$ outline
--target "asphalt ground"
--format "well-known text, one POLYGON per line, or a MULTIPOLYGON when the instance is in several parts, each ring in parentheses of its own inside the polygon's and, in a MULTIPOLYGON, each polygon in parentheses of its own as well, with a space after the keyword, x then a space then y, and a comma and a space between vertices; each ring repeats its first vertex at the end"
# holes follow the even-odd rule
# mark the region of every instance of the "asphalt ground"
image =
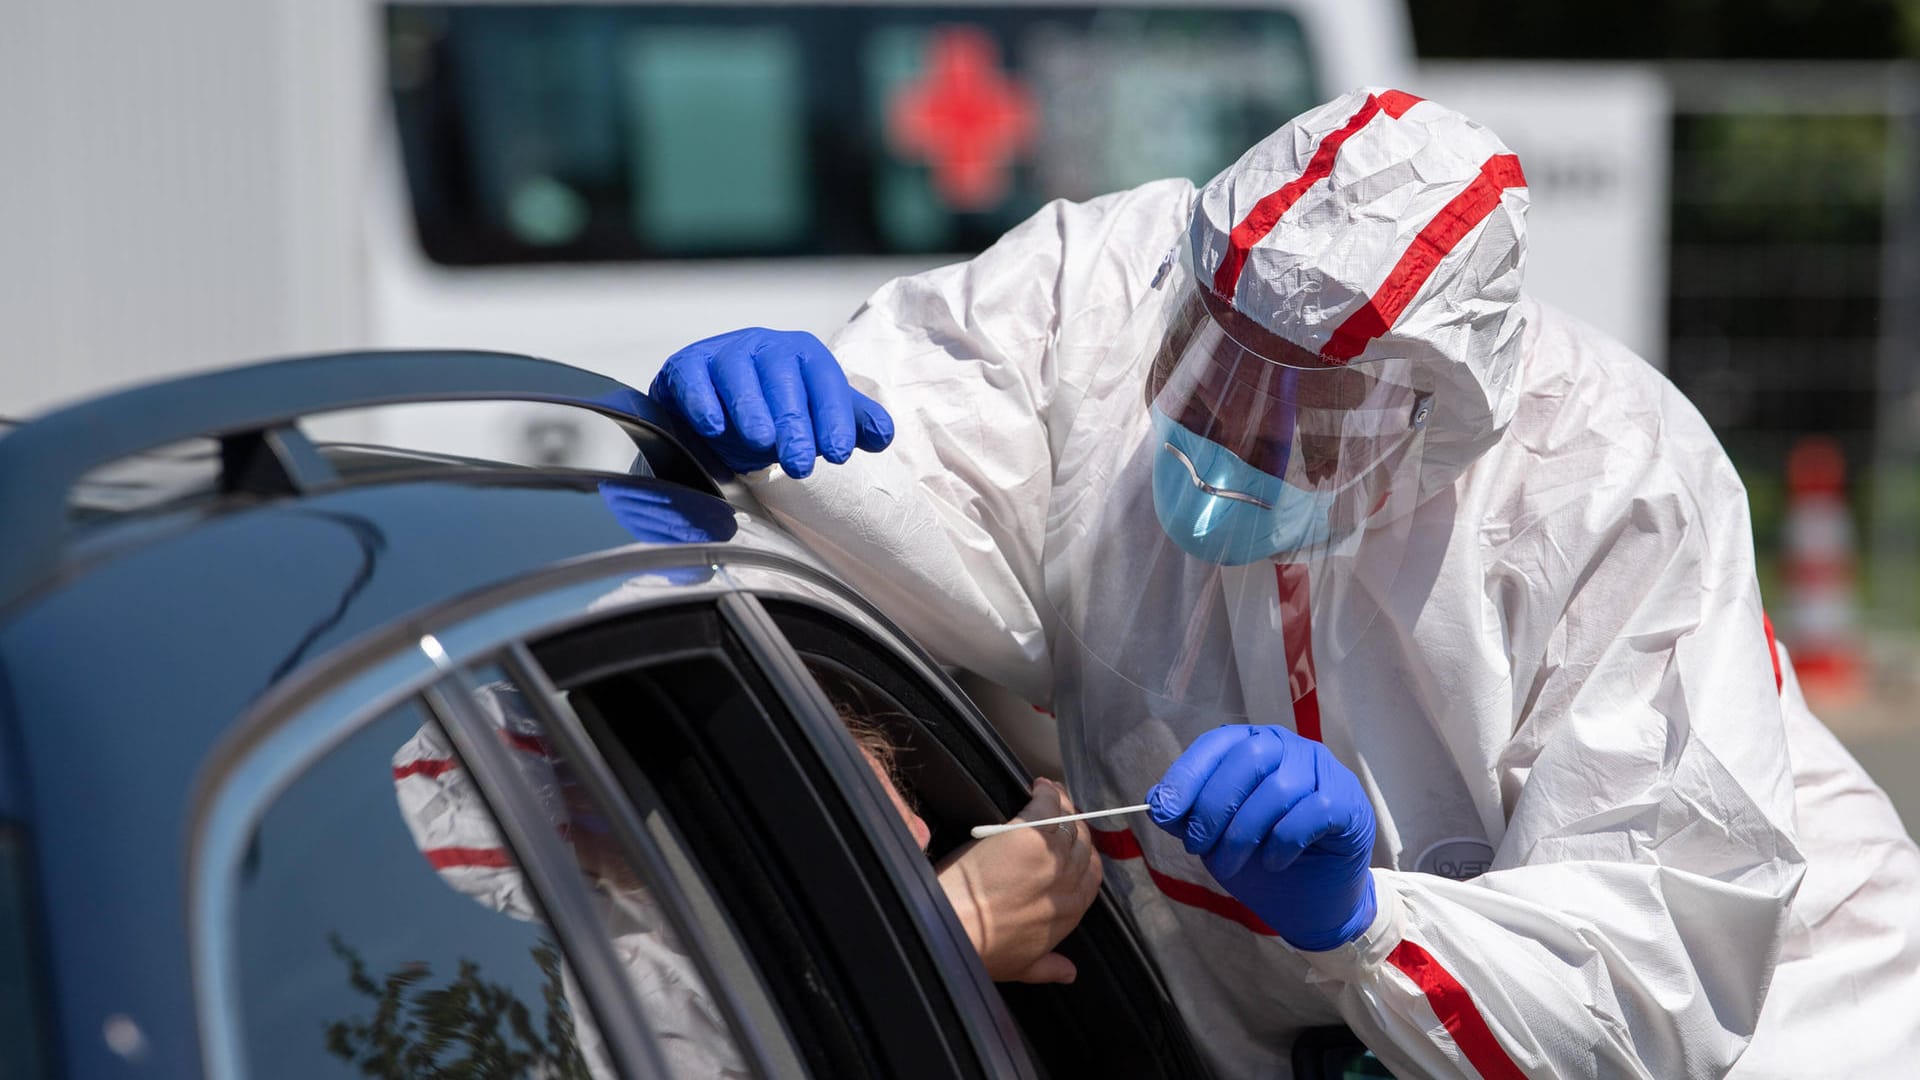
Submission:
POLYGON ((1848 737, 1843 735, 1842 741, 1875 779, 1888 793, 1911 835, 1917 835, 1915 826, 1920 826, 1920 734, 1909 732, 1889 732, 1848 737))
POLYGON ((1920 640, 1907 639, 1896 643, 1880 641, 1873 650, 1872 673, 1865 691, 1842 699, 1822 699, 1815 687, 1807 686, 1809 705, 1887 792, 1911 835, 1920 837, 1920 640))

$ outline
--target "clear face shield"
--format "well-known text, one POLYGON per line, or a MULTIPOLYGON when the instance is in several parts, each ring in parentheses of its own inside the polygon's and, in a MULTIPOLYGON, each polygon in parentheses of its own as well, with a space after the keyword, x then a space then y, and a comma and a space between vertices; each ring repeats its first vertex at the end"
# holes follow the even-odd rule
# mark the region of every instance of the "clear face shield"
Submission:
POLYGON ((1324 667, 1345 657, 1372 621, 1403 561, 1432 397, 1411 360, 1386 358, 1335 366, 1269 333, 1198 280, 1183 239, 1113 346, 1072 422, 1067 459, 1096 482, 1095 526, 1051 533, 1058 557, 1049 587, 1063 629, 1089 660, 1158 697, 1226 722, 1250 709, 1233 676, 1259 656, 1233 656, 1291 634, 1310 634, 1316 662, 1324 667), (1249 633, 1243 623, 1260 623, 1271 635, 1249 633))

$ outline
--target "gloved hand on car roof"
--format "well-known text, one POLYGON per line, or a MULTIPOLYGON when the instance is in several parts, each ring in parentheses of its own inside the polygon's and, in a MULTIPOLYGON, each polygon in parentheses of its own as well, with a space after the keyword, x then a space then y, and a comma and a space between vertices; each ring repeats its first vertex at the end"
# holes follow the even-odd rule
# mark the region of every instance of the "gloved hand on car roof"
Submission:
POLYGON ((794 478, 810 475, 816 455, 836 464, 844 463, 856 448, 874 453, 887 447, 893 436, 893 421, 884 408, 850 386, 840 365, 826 346, 810 333, 746 328, 708 338, 683 348, 668 359, 651 385, 649 397, 680 415, 696 433, 704 437, 727 466, 740 473, 754 472, 777 462, 794 478))
POLYGON ((1186 851, 1200 857, 1217 881, 1295 948, 1324 951, 1354 940, 1370 926, 1377 910, 1370 864, 1376 818, 1357 777, 1320 744, 1281 727, 1234 725, 1213 729, 1195 740, 1148 795, 1150 816, 1159 827, 1183 840, 1186 851))

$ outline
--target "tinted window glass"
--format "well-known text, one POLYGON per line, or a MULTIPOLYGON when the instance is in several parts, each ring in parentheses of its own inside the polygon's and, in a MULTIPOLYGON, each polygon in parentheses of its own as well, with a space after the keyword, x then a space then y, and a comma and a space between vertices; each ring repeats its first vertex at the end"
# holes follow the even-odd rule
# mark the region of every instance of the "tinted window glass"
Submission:
MULTIPOLYGON (((475 671, 473 697, 485 718, 511 750, 515 769, 542 817, 570 847, 622 972, 627 975, 670 1076, 698 1080, 750 1075, 734 1034, 696 959, 657 900, 647 878, 629 858, 606 810, 593 800, 577 768, 530 707, 525 693, 496 665, 475 671)), ((492 823, 473 788, 456 772, 412 780, 415 791, 400 794, 416 838, 489 829, 492 823)), ((408 753, 434 760, 452 756, 438 729, 428 725, 410 743, 408 753)), ((594 1032, 583 1031, 587 1061, 597 1074, 606 1070, 594 1032)), ((464 890, 489 907, 504 903, 499 890, 464 890)), ((710 937, 724 931, 722 925, 708 920, 704 927, 710 937)), ((577 1001, 577 987, 565 987, 569 1002, 577 1001)))
POLYGON ((422 241, 432 259, 452 263, 722 256, 927 254, 979 250, 1051 197, 1082 199, 1164 176, 1204 179, 1318 98, 1300 23, 1288 12, 1239 7, 590 5, 406 4, 389 9, 389 69, 407 176, 422 241))
POLYGON ((239 1018, 250 1074, 263 1078, 442 1075, 589 1077, 569 975, 535 900, 484 808, 460 795, 453 780, 463 773, 443 734, 418 705, 407 704, 367 726, 301 775, 269 809, 258 827, 239 876, 235 941, 239 980, 239 1018))

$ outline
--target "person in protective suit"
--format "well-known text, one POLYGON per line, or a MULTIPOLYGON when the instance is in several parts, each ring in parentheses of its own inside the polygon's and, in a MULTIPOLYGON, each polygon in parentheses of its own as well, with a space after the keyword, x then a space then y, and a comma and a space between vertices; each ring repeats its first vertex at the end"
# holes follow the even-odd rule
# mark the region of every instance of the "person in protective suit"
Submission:
POLYGON ((1349 93, 1286 124, 1202 188, 1170 179, 1083 203, 1053 202, 972 261, 887 283, 825 348, 808 335, 746 329, 692 345, 669 359, 651 390, 749 481, 765 506, 942 660, 996 681, 1057 715, 1066 780, 1084 807, 1151 801, 1152 822, 1094 832, 1116 891, 1131 908, 1192 1027, 1223 1075, 1285 1074, 1287 1046, 1308 1026, 1346 1023, 1400 1076, 1895 1076, 1920 1055, 1920 856, 1880 791, 1811 714, 1760 606, 1744 488, 1704 420, 1661 375, 1608 337, 1522 294, 1526 184, 1519 160, 1489 131, 1441 105, 1396 90, 1349 93))

